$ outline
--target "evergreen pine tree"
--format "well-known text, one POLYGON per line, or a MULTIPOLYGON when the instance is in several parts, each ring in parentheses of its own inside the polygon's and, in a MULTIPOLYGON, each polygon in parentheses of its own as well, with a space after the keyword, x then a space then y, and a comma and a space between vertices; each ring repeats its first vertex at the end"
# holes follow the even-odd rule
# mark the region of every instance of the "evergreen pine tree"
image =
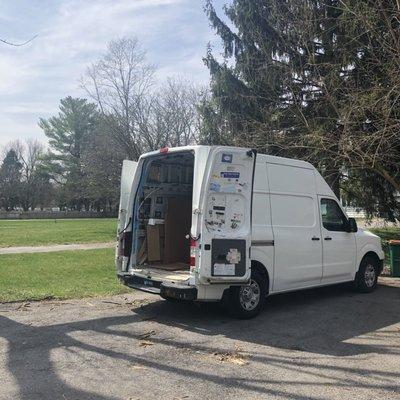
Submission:
MULTIPOLYGON (((225 9, 225 17, 218 15, 210 0, 206 4, 205 10, 213 27, 222 40, 224 48, 224 60, 220 60, 209 50, 205 59, 211 75, 212 100, 203 105, 205 123, 202 140, 209 143, 213 140, 221 144, 226 137, 233 144, 257 147, 261 152, 305 159, 313 163, 322 173, 336 194, 340 195, 339 182, 347 191, 356 176, 371 186, 380 185, 386 196, 390 193, 391 199, 386 208, 394 215, 395 195, 400 186, 400 158, 398 134, 399 109, 398 94, 400 87, 398 68, 400 57, 400 33, 397 7, 394 1, 384 0, 373 1, 350 0, 234 0, 225 9)), ((378 212, 384 208, 383 196, 375 196, 366 203, 366 196, 360 195, 357 200, 369 210, 378 212)))
POLYGON ((98 119, 96 105, 88 103, 86 99, 74 98, 70 97, 60 100, 60 111, 58 115, 46 120, 41 118, 39 125, 43 130, 49 141, 50 151, 46 158, 47 171, 52 177, 57 182, 61 185, 62 191, 61 196, 67 206, 80 210, 84 205, 88 208, 89 202, 85 194, 84 180, 85 178, 85 169, 83 163, 83 155, 88 141, 95 130, 98 119))
POLYGON ((19 160, 15 150, 11 149, 7 153, 0 168, 0 207, 4 207, 8 211, 13 210, 19 203, 20 192, 21 178, 21 173, 22 165, 19 160))

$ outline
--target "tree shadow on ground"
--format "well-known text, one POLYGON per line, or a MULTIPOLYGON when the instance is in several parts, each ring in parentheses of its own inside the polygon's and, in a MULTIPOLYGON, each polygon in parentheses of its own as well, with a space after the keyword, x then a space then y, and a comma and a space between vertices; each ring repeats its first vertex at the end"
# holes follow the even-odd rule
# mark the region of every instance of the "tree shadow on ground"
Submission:
MULTIPOLYGON (((163 301, 153 302, 137 310, 140 315, 152 316, 161 324, 177 326, 183 329, 200 332, 204 335, 214 335, 221 334, 232 339, 291 350, 300 350, 313 353, 336 356, 348 356, 367 353, 387 353, 400 354, 400 348, 378 344, 359 344, 348 341, 358 336, 367 334, 394 324, 400 322, 400 288, 380 285, 375 292, 367 294, 354 293, 346 284, 329 287, 307 290, 272 296, 267 299, 264 309, 258 317, 250 320, 236 320, 234 324, 220 305, 211 303, 197 308, 195 304, 170 303, 163 301)), ((384 333, 375 339, 383 339, 384 333)))
MULTIPOLYGON (((18 385, 20 400, 45 399, 88 399, 111 400, 113 396, 101 395, 73 387, 61 379, 51 358, 51 352, 60 347, 95 353, 122 362, 129 362, 159 371, 167 372, 179 377, 195 379, 226 387, 232 386, 253 393, 273 395, 288 399, 301 398, 294 393, 284 392, 270 385, 292 383, 264 378, 244 379, 233 376, 228 378, 159 360, 127 351, 116 350, 94 340, 90 343, 74 338, 71 334, 78 331, 92 331, 108 336, 108 342, 124 339, 132 342, 141 338, 135 324, 150 319, 164 327, 178 327, 185 331, 194 332, 202 336, 221 335, 234 340, 291 350, 301 350, 322 355, 345 356, 368 353, 400 354, 399 349, 382 343, 369 345, 346 342, 356 336, 363 335, 400 322, 399 312, 400 290, 382 285, 374 294, 360 295, 349 292, 347 288, 341 286, 270 297, 263 313, 258 318, 248 321, 231 320, 218 306, 199 307, 193 304, 175 304, 160 300, 135 309, 132 315, 109 317, 34 327, 0 315, 0 336, 8 341, 7 367, 18 385)), ((361 384, 366 388, 393 391, 399 388, 389 380, 400 381, 400 371, 382 372, 378 369, 359 370, 355 372, 353 368, 326 365, 311 373, 323 380, 327 378, 337 380, 336 385, 348 388, 358 385, 359 374, 368 374, 377 378, 381 383, 361 384), (337 371, 345 373, 347 378, 333 378, 332 374, 337 371)), ((255 362, 264 363, 295 371, 311 366, 304 357, 294 360, 292 356, 261 354, 254 352, 251 357, 255 362)), ((186 348, 194 351, 217 352, 222 350, 215 345, 187 342, 177 339, 153 337, 152 342, 172 348, 186 348)), ((308 398, 317 399, 321 397, 315 396, 308 398)))

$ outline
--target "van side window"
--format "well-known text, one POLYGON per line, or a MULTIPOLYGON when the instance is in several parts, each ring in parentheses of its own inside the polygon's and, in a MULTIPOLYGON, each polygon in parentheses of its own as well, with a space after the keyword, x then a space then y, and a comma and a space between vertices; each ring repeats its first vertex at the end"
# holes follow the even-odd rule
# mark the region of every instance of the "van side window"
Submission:
POLYGON ((321 201, 321 209, 322 223, 325 229, 332 231, 347 231, 347 226, 348 222, 346 217, 339 206, 335 200, 323 198, 321 201))

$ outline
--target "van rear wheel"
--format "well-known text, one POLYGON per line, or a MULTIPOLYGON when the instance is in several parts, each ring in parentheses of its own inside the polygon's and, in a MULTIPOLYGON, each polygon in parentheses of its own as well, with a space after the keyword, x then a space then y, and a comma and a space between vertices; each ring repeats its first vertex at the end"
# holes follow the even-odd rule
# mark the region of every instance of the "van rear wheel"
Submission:
POLYGON ((227 299, 227 307, 230 314, 235 317, 245 319, 252 318, 258 315, 264 303, 267 292, 266 283, 264 277, 256 269, 252 270, 250 281, 247 285, 237 286, 231 287, 227 299))

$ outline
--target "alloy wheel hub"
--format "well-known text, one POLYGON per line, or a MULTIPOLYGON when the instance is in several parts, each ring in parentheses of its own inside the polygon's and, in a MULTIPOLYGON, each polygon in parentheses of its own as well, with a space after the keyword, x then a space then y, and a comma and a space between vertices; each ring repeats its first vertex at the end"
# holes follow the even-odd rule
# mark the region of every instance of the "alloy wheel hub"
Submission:
POLYGON ((260 299, 260 295, 261 293, 260 288, 257 282, 252 279, 249 284, 240 288, 240 293, 239 297, 241 305, 245 310, 250 311, 256 308, 259 303, 260 299))
POLYGON ((374 265, 368 264, 365 270, 365 276, 364 274, 365 279, 365 283, 367 287, 371 287, 374 285, 376 276, 374 265))

